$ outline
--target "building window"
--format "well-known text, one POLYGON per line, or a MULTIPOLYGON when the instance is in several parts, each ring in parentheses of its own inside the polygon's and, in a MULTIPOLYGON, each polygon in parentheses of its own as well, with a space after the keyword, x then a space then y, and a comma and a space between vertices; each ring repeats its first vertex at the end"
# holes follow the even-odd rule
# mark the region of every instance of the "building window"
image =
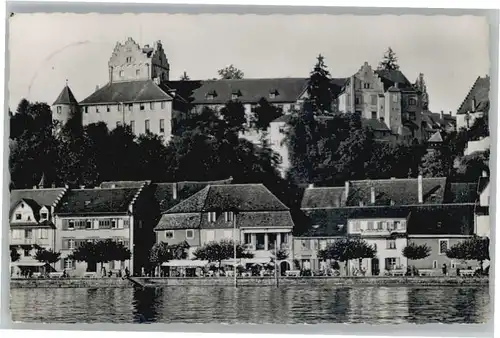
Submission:
POLYGON ((411 106, 415 106, 416 104, 416 100, 414 98, 410 98, 409 101, 409 105, 411 106))
POLYGON ((363 88, 365 89, 369 89, 370 88, 370 84, 366 82, 363 83, 363 88))
POLYGON ((376 119, 377 117, 377 112, 376 111, 372 111, 371 113, 371 117, 372 119, 376 119))
POLYGON ((112 229, 116 229, 118 228, 118 224, 117 220, 113 220, 115 219, 111 220, 111 227, 112 229))
POLYGON ((96 113, 99 113, 99 107, 97 106, 95 107, 96 113))
POLYGON ((256 234, 256 250, 265 250, 265 234, 259 233, 261 234, 256 234))
POLYGON ((206 231, 206 241, 209 242, 213 242, 215 239, 215 231, 213 230, 210 230, 206 231))
POLYGON ((132 57, 128 56, 130 57, 126 57, 126 61, 127 63, 131 63, 132 59, 132 57))
POLYGON ((387 249, 396 249, 396 241, 393 239, 388 239, 387 242, 387 249))
POLYGON ((40 229, 40 238, 43 239, 48 239, 48 229, 40 229))
POLYGON ((165 231, 165 238, 172 239, 174 238, 174 231, 170 230, 166 230, 168 231, 165 231))
POLYGON ((75 226, 75 222, 73 220, 69 220, 68 223, 68 230, 74 230, 75 226))
POLYGON ((27 248, 22 251, 24 251, 23 253, 25 257, 26 257, 30 256, 31 250, 32 249, 27 248))
POLYGON ((438 268, 438 264, 437 260, 433 260, 432 267, 433 269, 437 269, 438 268))
POLYGON ((109 112, 110 112, 110 107, 108 104, 106 107, 106 111, 109 112))
POLYGON ((148 132, 150 131, 150 122, 149 120, 145 120, 145 131, 148 132))
POLYGON ((374 230, 374 222, 372 221, 368 221, 367 224, 367 230, 374 230))
POLYGON ((135 133, 135 121, 131 120, 133 121, 130 121, 130 125, 132 133, 135 133))
POLYGON ((216 222, 216 212, 208 212, 208 222, 212 223, 215 222, 216 222))
POLYGON ((247 233, 244 233, 244 244, 247 245, 251 244, 252 243, 252 239, 251 241, 252 237, 251 234, 247 233))
POLYGON ((136 76, 139 76, 140 75, 140 71, 138 68, 136 71, 136 76))
POLYGON ((69 239, 68 242, 68 248, 71 250, 75 248, 75 240, 73 239, 69 239))
POLYGON ((150 102, 150 110, 154 110, 154 102, 150 102))
POLYGON ((17 229, 13 229, 15 230, 12 230, 12 235, 14 239, 21 239, 23 234, 22 230, 17 229))
POLYGON ((230 222, 233 221, 233 212, 225 212, 225 220, 226 222, 230 222))
POLYGON ((165 131, 164 123, 164 119, 160 119, 159 128, 160 133, 164 133, 165 131))
POLYGON ((192 230, 186 230, 186 238, 189 239, 193 239, 194 237, 194 231, 192 230))
POLYGON ((446 254, 447 251, 449 247, 449 240, 447 239, 440 239, 439 242, 439 254, 442 255, 446 254))
POLYGON ((140 111, 144 111, 145 109, 145 105, 142 103, 140 103, 140 111))
POLYGON ((92 221, 90 220, 86 220, 85 227, 87 229, 92 229, 92 221))
POLYGON ((120 113, 121 109, 121 104, 118 104, 117 108, 117 112, 118 110, 120 113))
POLYGON ((371 95, 371 103, 372 105, 376 105, 377 103, 377 96, 375 95, 371 95))
POLYGON ((16 221, 17 220, 21 220, 22 219, 22 215, 19 213, 18 212, 15 216, 16 221))
POLYGON ((129 111, 133 111, 133 104, 131 103, 129 104, 128 105, 128 109, 129 111))
POLYGON ((393 98, 393 102, 397 103, 398 102, 398 98, 397 94, 393 94, 392 96, 393 98))
POLYGON ((62 107, 61 106, 57 106, 57 114, 61 114, 62 111, 62 107))
POLYGON ((269 93, 269 98, 271 99, 275 99, 276 97, 276 93, 269 93))
POLYGON ((360 226, 360 222, 358 221, 353 221, 353 230, 356 231, 360 231, 361 227, 360 226))
POLYGON ((386 267, 387 269, 392 270, 396 268, 396 258, 387 258, 385 259, 386 267))
POLYGON ((161 109, 165 109, 165 102, 161 102, 161 109))
POLYGON ((65 258, 64 261, 64 269, 72 269, 74 265, 74 261, 68 258, 65 258))
POLYGON ((119 72, 119 77, 123 77, 124 75, 124 71, 123 70, 119 72))
POLYGON ((356 96, 358 97, 355 97, 355 104, 360 104, 360 97, 356 96))

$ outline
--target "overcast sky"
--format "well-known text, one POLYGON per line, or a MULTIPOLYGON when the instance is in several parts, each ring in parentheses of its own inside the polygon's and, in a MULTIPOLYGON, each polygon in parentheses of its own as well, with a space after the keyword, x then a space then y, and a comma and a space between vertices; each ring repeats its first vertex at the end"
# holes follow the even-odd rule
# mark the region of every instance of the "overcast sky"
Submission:
POLYGON ((307 77, 319 53, 323 54, 333 77, 347 77, 356 72, 366 60, 375 68, 387 47, 391 46, 398 56, 401 69, 410 81, 414 82, 420 72, 424 73, 430 97, 430 108, 434 111, 456 110, 477 76, 489 73, 488 26, 484 18, 468 16, 457 17, 437 16, 272 15, 267 16, 222 14, 185 15, 149 14, 138 15, 64 14, 18 14, 10 19, 9 51, 10 55, 9 106, 15 109, 21 98, 52 104, 67 80, 77 99, 82 100, 108 81, 107 63, 117 41, 125 41, 129 36, 142 45, 161 40, 170 63, 172 80, 176 80, 185 70, 192 79, 205 79, 217 77, 217 70, 231 63, 243 70, 246 78, 289 77, 307 77))

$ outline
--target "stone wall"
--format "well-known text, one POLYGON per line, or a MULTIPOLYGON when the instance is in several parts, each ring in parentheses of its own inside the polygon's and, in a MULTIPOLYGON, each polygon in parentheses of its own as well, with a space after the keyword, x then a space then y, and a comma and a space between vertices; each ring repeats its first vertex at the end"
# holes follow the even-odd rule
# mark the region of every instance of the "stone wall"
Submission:
MULTIPOLYGON (((425 286, 442 286, 465 285, 476 286, 489 284, 489 278, 482 278, 440 277, 283 277, 278 280, 279 286, 292 285, 329 286, 408 286, 416 285, 425 286)), ((100 279, 11 279, 11 288, 33 288, 37 287, 44 288, 67 288, 116 287, 132 287, 133 285, 130 281, 119 278, 104 278, 100 279)), ((134 279, 149 287, 178 286, 234 286, 234 278, 136 278, 134 279)), ((276 281, 273 277, 249 277, 247 278, 238 278, 238 286, 268 286, 275 285, 276 281)))

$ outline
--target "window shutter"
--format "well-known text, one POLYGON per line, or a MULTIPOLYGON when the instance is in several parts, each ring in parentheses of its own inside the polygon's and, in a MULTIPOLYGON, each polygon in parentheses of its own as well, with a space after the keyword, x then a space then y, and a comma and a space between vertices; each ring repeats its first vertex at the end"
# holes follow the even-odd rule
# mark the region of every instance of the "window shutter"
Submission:
POLYGON ((76 267, 76 261, 74 260, 70 261, 72 262, 72 268, 75 269, 76 267))
POLYGON ((63 230, 68 230, 68 221, 67 219, 63 219, 62 222, 62 226, 63 230))
POLYGON ((68 239, 63 239, 62 243, 63 249, 69 249, 69 243, 68 239))

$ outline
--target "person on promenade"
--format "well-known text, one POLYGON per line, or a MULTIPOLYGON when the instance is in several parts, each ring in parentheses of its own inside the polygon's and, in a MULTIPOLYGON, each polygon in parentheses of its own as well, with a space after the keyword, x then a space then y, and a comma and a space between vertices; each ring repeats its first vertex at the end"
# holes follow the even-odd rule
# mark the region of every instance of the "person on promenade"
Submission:
POLYGON ((446 263, 444 263, 442 268, 442 272, 444 276, 447 276, 447 267, 446 263))

